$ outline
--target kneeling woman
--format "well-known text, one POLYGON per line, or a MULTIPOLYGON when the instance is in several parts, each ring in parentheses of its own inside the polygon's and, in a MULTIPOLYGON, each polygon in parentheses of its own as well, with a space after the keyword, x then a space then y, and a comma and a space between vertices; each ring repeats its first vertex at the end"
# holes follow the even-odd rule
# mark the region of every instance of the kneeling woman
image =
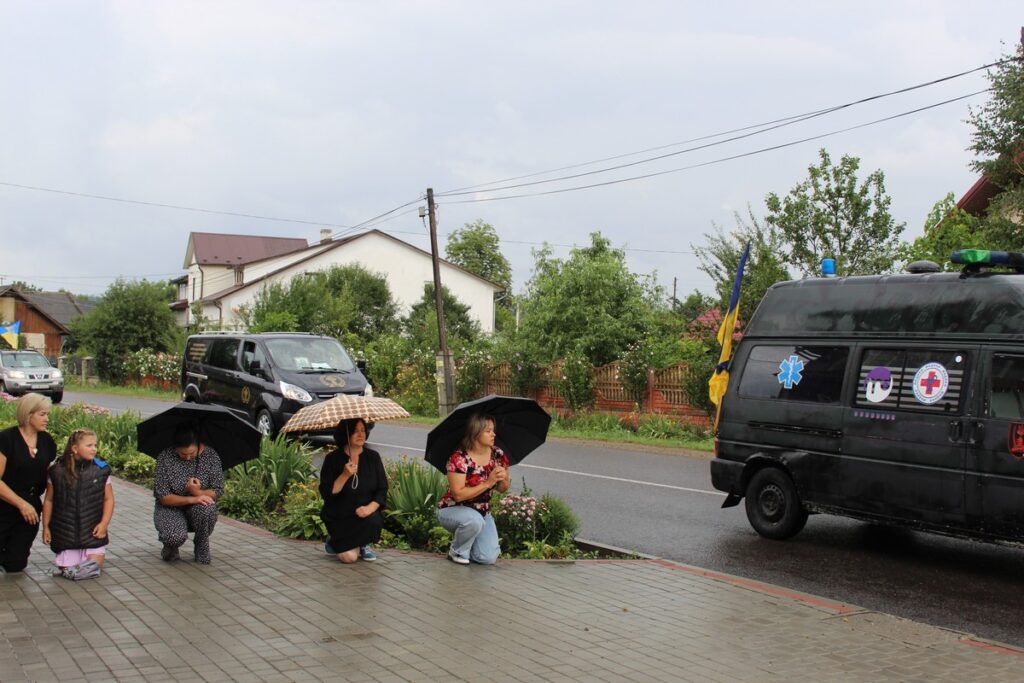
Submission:
POLYGON ((369 545, 379 541, 383 525, 382 511, 387 497, 388 483, 381 456, 375 451, 364 446, 371 426, 359 418, 340 422, 333 436, 338 447, 326 456, 321 469, 319 486, 324 502, 321 514, 329 535, 325 548, 328 553, 335 554, 342 563, 352 563, 359 559, 372 562, 377 557, 369 545))
POLYGON ((453 534, 453 540, 447 557, 455 563, 465 565, 471 561, 481 564, 495 564, 500 553, 499 539, 494 520, 490 513, 490 502, 494 488, 503 493, 508 491, 510 482, 508 456, 495 445, 495 423, 493 417, 477 414, 469 418, 461 446, 450 456, 447 465, 448 490, 440 502, 437 517, 443 527, 453 534))

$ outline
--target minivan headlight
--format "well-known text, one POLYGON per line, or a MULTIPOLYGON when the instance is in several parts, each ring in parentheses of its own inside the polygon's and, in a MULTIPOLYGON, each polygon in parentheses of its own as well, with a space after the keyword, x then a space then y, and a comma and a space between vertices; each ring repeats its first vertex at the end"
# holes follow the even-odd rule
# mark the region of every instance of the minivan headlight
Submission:
POLYGON ((303 402, 309 402, 313 400, 311 395, 304 389, 298 386, 282 381, 279 382, 282 394, 286 398, 303 402))
POLYGON ((362 394, 367 397, 373 397, 374 395, 373 388, 371 384, 367 383, 365 388, 362 394))
POLYGON ((51 378, 54 379, 58 379, 62 378, 62 372, 59 370, 53 370, 51 373, 51 378))

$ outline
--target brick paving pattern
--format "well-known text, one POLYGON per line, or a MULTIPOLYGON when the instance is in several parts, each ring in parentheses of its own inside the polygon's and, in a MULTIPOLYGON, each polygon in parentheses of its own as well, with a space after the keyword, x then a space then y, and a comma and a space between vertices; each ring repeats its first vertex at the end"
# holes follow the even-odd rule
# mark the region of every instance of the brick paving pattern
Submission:
POLYGON ((117 504, 107 571, 97 580, 76 583, 50 576, 51 551, 37 542, 26 574, 0 576, 0 681, 450 681, 1020 681, 1024 652, 998 644, 981 642, 957 633, 663 561, 501 562, 495 567, 457 567, 439 556, 383 550, 378 562, 344 566, 323 554, 321 545, 279 539, 248 526, 220 521, 212 539, 213 565, 203 566, 191 562, 191 542, 183 546, 182 561, 169 565, 159 561, 150 492, 116 481, 117 504))

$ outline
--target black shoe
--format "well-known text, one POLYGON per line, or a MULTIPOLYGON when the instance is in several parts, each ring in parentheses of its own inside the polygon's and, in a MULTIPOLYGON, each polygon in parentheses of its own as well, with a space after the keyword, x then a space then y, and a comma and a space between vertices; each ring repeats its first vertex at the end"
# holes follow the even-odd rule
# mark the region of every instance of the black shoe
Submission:
POLYGON ((179 551, 177 547, 174 547, 164 544, 160 554, 161 559, 166 562, 172 562, 179 559, 179 551))

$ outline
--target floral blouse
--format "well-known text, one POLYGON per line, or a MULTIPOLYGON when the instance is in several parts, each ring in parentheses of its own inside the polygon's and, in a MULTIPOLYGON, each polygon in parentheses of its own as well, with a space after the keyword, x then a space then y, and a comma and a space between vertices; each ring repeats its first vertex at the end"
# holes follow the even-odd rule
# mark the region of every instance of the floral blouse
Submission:
MULTIPOLYGON (((505 468, 509 468, 509 459, 500 448, 492 447, 491 459, 485 466, 480 467, 461 449, 456 450, 450 457, 447 464, 447 472, 466 474, 465 483, 467 487, 473 487, 485 482, 493 469, 499 465, 505 468)), ((488 513, 493 489, 488 489, 475 498, 457 503, 450 488, 440 500, 439 508, 461 505, 472 507, 483 515, 488 513)))

